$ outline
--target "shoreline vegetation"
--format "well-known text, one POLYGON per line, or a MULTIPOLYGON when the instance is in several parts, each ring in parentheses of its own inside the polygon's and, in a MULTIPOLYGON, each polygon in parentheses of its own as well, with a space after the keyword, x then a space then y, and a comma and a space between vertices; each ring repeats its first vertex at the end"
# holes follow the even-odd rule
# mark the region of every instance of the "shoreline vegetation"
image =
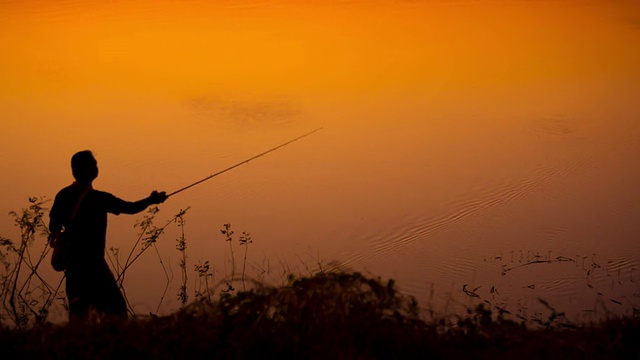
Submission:
MULTIPOLYGON (((137 225, 139 235, 135 245, 126 258, 116 249, 110 249, 108 255, 121 287, 127 270, 142 254, 151 249, 169 226, 178 226, 176 250, 180 252, 181 285, 177 296, 183 307, 168 316, 138 316, 130 306, 130 321, 114 321, 97 316, 84 322, 53 324, 48 320, 50 308, 55 304, 64 308, 66 303, 62 284, 49 284, 39 275, 39 269, 49 266, 48 245, 39 238, 48 235, 43 219, 47 211, 45 198, 29 198, 30 205, 20 213, 11 213, 21 233, 20 242, 0 237, 0 301, 0 343, 3 358, 36 358, 47 359, 76 358, 152 358, 156 359, 193 358, 326 358, 349 359, 440 358, 521 358, 525 359, 596 358, 640 358, 640 318, 635 315, 630 317, 610 317, 602 321, 578 326, 559 320, 564 316, 552 309, 548 318, 536 324, 515 320, 505 311, 480 301, 464 314, 425 318, 415 298, 401 293, 393 280, 383 280, 355 272, 319 270, 307 276, 289 275, 283 285, 275 286, 251 280, 245 274, 247 257, 252 240, 250 232, 236 238, 230 224, 224 224, 220 234, 230 244, 231 274, 215 286, 209 263, 187 264, 184 210, 160 226, 153 225, 158 208, 152 208, 137 225), (190 266, 197 276, 193 299, 189 297, 187 282, 190 266), (233 250, 236 242, 242 248, 233 250), (35 250, 44 244, 41 253, 35 250)), ((167 294, 167 285, 158 308, 167 294)))
POLYGON ((221 296, 216 302, 204 297, 168 316, 117 322, 106 319, 60 325, 45 323, 30 328, 12 329, 5 327, 0 330, 0 341, 3 357, 52 359, 71 358, 152 358, 156 359, 253 358, 328 358, 347 359, 478 358, 564 359, 569 358, 638 358, 640 354, 640 320, 636 318, 611 319, 600 323, 571 328, 549 328, 531 329, 522 324, 497 316, 481 304, 453 323, 444 320, 428 322, 420 319, 415 301, 396 292, 392 280, 386 283, 354 273, 319 273, 310 277, 290 278, 290 285, 277 287, 267 286, 221 296))

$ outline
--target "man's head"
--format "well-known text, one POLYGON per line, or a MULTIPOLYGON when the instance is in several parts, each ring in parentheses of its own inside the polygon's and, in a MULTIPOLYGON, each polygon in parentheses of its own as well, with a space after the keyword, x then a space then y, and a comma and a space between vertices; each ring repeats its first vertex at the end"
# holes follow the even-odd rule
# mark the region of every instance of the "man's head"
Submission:
POLYGON ((75 153, 72 158, 71 163, 72 173, 77 182, 89 183, 93 181, 98 175, 98 171, 97 162, 90 150, 85 150, 75 153))

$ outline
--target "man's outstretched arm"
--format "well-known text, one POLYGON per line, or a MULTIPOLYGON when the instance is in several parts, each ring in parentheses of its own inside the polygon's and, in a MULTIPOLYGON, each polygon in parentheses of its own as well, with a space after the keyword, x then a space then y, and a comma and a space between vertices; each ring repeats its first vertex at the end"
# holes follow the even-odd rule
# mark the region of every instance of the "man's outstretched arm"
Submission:
POLYGON ((149 197, 133 202, 122 201, 119 207, 121 208, 115 213, 135 214, 143 211, 151 205, 159 204, 164 202, 168 197, 165 192, 153 191, 149 197))

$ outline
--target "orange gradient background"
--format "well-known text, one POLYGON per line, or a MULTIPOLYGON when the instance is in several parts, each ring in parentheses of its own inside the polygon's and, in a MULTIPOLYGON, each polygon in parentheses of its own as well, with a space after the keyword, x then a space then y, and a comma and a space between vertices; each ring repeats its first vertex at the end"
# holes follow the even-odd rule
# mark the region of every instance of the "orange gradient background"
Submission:
MULTIPOLYGON (((215 263, 218 280, 230 271, 226 245, 217 231, 224 222, 255 235, 251 253, 256 271, 289 267, 302 272, 324 261, 397 279, 405 290, 427 300, 432 283, 443 299, 464 283, 499 284, 512 290, 511 301, 530 297, 519 289, 535 278, 548 285, 542 295, 573 308, 584 290, 578 273, 555 279, 558 269, 540 269, 505 280, 487 259, 511 253, 597 254, 605 261, 621 261, 630 274, 640 261, 638 241, 640 133, 640 3, 631 1, 226 1, 21 1, 0 3, 0 149, 2 214, 26 206, 27 196, 42 195, 50 198, 72 180, 67 164, 74 151, 93 149, 102 172, 94 186, 129 200, 141 199, 154 189, 172 191, 322 125, 325 130, 171 199, 161 207, 164 218, 191 205, 188 216, 189 266, 208 259, 215 263), (552 286, 561 280, 564 291, 552 286)), ((128 279, 128 293, 141 313, 153 307, 163 289, 156 257, 142 258, 128 279)), ((108 246, 127 248, 135 237, 134 217, 110 217, 108 246)), ((178 277, 177 256, 171 233, 159 247, 178 277)), ((0 220, 0 233, 10 238, 16 234, 9 217, 0 220)), ((176 300, 167 300, 164 312, 176 308, 176 300)), ((630 296, 628 287, 610 296, 630 296)))

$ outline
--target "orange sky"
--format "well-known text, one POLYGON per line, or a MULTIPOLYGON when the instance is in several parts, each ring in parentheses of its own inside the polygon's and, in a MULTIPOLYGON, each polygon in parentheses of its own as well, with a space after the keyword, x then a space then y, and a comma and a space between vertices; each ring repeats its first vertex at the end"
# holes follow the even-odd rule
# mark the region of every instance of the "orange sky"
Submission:
POLYGON ((2 30, 0 40, 5 54, 0 61, 3 98, 28 97, 64 92, 94 92, 93 96, 107 96, 111 92, 149 92, 159 95, 169 95, 218 91, 233 92, 354 92, 390 89, 448 90, 482 86, 499 86, 592 76, 639 77, 640 47, 628 47, 634 33, 627 30, 638 8, 577 6, 571 2, 517 3, 490 2, 450 4, 433 3, 403 4, 379 2, 375 5, 360 4, 324 5, 293 1, 253 6, 213 5, 206 2, 122 3, 102 2, 95 4, 58 5, 25 3, 6 5, 0 19, 2 30), (598 20, 604 17, 622 17, 618 24, 598 20), (625 23, 623 16, 629 16, 629 23, 625 23))
MULTIPOLYGON (((478 2, 332 2, 268 1, 255 3, 225 2, 70 2, 60 3, 28 1, 3 4, 0 14, 0 44, 4 54, 0 59, 0 109, 4 119, 0 124, 0 132, 7 135, 0 148, 6 153, 23 146, 24 138, 30 137, 42 143, 62 141, 64 157, 73 147, 112 143, 111 135, 93 133, 94 124, 107 124, 124 145, 138 140, 143 133, 184 135, 184 143, 207 142, 210 134, 193 131, 176 125, 183 120, 194 121, 200 116, 242 116, 245 111, 265 111, 263 104, 278 104, 267 108, 275 121, 284 114, 299 120, 302 113, 311 128, 340 112, 348 114, 347 98, 367 97, 371 115, 339 117, 343 127, 362 128, 374 117, 376 106, 397 101, 427 101, 436 111, 472 114, 480 110, 507 114, 547 107, 579 112, 594 106, 593 99, 624 102, 623 96, 636 93, 640 77, 640 14, 638 2, 583 2, 579 1, 519 2, 488 1, 478 2), (92 134, 85 143, 69 142, 76 133, 92 134)), ((34 147, 23 150, 35 157, 39 150, 34 147)))
MULTIPOLYGON (((173 132, 182 130, 173 123, 184 117, 184 107, 195 103, 222 107, 225 112, 242 112, 243 105, 258 101, 279 103, 285 113, 302 113, 308 105, 322 113, 329 103, 338 108, 340 99, 373 95, 431 99, 436 107, 450 111, 483 107, 504 113, 534 106, 542 99, 555 106, 579 109, 591 106, 593 98, 634 94, 640 81, 640 5, 636 2, 583 2, 579 1, 519 2, 492 1, 444 3, 431 1, 408 3, 388 1, 362 2, 334 2, 268 1, 255 3, 225 2, 67 2, 29 1, 4 4, 0 17, 0 44, 4 54, 0 59, 0 109, 5 120, 0 123, 1 133, 27 135, 26 123, 39 130, 34 136, 73 136, 63 124, 71 124, 79 132, 90 131, 93 122, 108 124, 120 133, 149 131, 152 126, 163 126, 173 132)), ((9 136, 4 142, 4 149, 19 147, 22 136, 9 136)), ((350 117, 353 128, 366 125, 369 118, 350 117)))

